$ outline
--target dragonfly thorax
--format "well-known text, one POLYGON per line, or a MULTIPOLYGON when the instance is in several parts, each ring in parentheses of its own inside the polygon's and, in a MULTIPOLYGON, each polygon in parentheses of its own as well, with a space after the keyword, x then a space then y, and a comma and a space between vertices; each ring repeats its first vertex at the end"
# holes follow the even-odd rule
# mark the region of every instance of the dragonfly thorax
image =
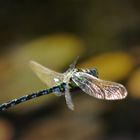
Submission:
POLYGON ((69 83, 74 74, 75 73, 79 70, 76 68, 75 69, 71 69, 73 70, 67 72, 67 70, 64 74, 64 78, 63 82, 68 83, 69 83))

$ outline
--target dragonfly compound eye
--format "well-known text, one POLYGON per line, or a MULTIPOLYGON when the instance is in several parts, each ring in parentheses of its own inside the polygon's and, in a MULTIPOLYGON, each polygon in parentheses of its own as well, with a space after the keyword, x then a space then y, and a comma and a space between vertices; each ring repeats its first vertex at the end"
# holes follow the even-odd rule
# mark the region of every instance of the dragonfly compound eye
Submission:
POLYGON ((89 69, 89 71, 87 73, 98 78, 98 72, 96 68, 91 68, 93 69, 89 69))

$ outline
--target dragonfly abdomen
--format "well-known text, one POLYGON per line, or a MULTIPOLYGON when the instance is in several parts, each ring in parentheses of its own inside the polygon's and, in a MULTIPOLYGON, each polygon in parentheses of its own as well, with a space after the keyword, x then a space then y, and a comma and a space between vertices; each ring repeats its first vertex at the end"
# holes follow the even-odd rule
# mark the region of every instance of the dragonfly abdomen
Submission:
POLYGON ((6 103, 1 104, 0 107, 0 111, 3 110, 7 109, 8 108, 12 107, 23 102, 26 102, 27 101, 41 96, 55 92, 64 92, 66 88, 66 84, 64 83, 61 84, 57 86, 55 86, 51 88, 42 90, 34 93, 23 96, 17 99, 14 99, 6 103))

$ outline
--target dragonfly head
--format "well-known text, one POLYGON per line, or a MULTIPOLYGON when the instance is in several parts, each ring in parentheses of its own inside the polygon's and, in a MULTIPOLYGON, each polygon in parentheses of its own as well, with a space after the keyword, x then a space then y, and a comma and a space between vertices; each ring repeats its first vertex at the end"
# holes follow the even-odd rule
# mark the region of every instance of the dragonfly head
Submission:
POLYGON ((98 78, 98 72, 96 68, 92 68, 90 69, 82 69, 78 71, 80 71, 85 72, 89 74, 98 78))
POLYGON ((92 75, 98 78, 98 74, 99 76, 97 69, 95 68, 91 68, 93 69, 88 69, 87 73, 92 75))

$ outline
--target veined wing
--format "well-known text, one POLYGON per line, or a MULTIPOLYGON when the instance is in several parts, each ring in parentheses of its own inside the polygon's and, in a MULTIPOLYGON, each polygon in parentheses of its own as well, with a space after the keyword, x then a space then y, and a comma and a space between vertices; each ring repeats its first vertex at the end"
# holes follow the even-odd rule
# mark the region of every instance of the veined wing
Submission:
POLYGON ((74 74, 72 78, 73 80, 77 85, 78 86, 86 93, 99 99, 114 100, 122 99, 126 97, 127 96, 127 92, 126 88, 122 85, 118 83, 102 80, 95 77, 89 74, 82 72, 78 72, 74 74))
POLYGON ((69 109, 74 110, 74 105, 71 97, 70 92, 68 88, 66 88, 65 95, 65 97, 66 103, 69 109))
POLYGON ((41 80, 49 87, 55 86, 57 83, 61 83, 63 80, 64 75, 60 73, 58 73, 52 70, 45 67, 34 61, 30 61, 30 64, 31 68, 40 79, 41 80))

